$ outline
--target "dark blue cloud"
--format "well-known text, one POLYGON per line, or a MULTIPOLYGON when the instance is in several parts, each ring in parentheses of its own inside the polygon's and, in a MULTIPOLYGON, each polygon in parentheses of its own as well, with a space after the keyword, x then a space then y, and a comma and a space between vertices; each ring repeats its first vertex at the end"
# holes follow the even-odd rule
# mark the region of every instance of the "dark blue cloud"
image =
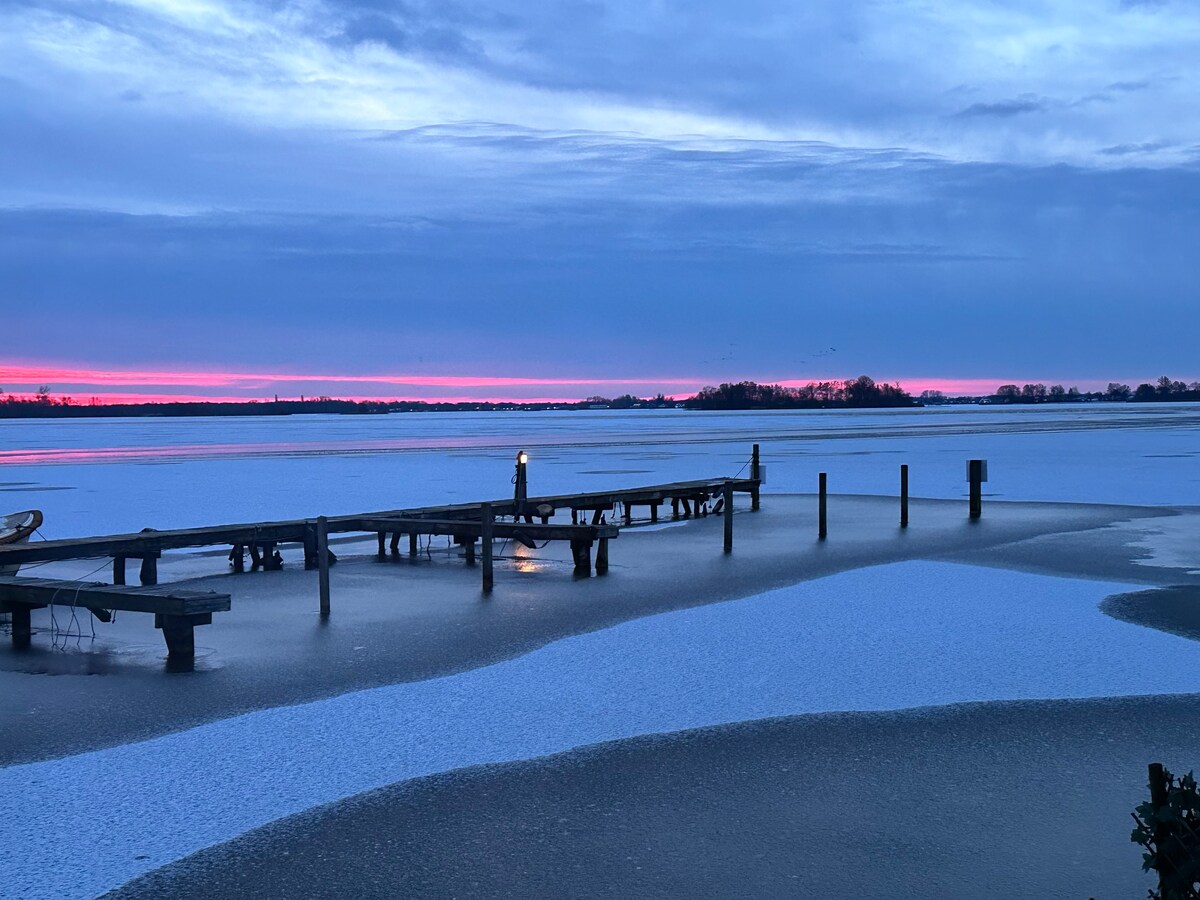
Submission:
POLYGON ((1044 111, 1047 107, 1047 103, 1044 99, 1031 95, 1024 95, 1020 97, 991 102, 981 102, 975 103, 955 114, 958 118, 988 117, 1007 118, 1024 114, 1044 111))

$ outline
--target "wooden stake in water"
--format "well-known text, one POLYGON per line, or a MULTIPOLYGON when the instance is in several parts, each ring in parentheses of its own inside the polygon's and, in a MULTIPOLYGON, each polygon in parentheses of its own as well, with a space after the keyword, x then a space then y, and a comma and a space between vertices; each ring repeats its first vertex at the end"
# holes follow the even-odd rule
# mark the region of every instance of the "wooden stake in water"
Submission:
POLYGON ((733 548, 733 490, 732 483, 726 482, 723 487, 724 512, 724 553, 730 553, 733 548))
POLYGON ((758 483, 761 479, 760 447, 757 443, 752 446, 752 452, 750 472, 750 477, 755 483, 751 490, 751 510, 758 510, 760 507, 760 486, 758 483))
POLYGON ((819 539, 824 541, 827 537, 827 473, 821 472, 819 475, 819 539))
POLYGON ((320 603, 320 615, 327 618, 330 614, 329 552, 328 545, 328 521, 326 517, 322 516, 317 518, 317 526, 316 530, 320 603))
POLYGON ((491 593, 494 583, 493 568, 493 526, 494 520, 491 503, 482 503, 481 508, 481 545, 482 567, 482 589, 485 594, 491 593))
POLYGON ((900 527, 905 529, 908 525, 909 517, 909 471, 907 463, 900 466, 900 527))

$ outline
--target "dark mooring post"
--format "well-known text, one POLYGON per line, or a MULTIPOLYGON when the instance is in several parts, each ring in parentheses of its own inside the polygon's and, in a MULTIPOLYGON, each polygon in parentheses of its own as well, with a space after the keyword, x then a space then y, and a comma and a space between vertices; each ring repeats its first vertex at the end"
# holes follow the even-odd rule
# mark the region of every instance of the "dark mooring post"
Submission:
POLYGON ((907 463, 900 466, 900 528, 907 528, 909 519, 909 471, 907 463))
POLYGON ((113 585, 126 585, 126 561, 124 556, 115 556, 113 559, 113 585))
POLYGON ((317 518, 316 532, 319 580, 320 608, 320 615, 327 618, 330 614, 329 550, 328 545, 328 521, 326 517, 322 516, 317 518))
POLYGON ((752 453, 750 471, 750 477, 755 483, 751 490, 751 510, 758 510, 760 507, 760 488, 759 484, 761 480, 760 449, 759 444, 755 443, 752 447, 752 453))
POLYGON ((485 594, 490 593, 493 589, 494 580, 493 571, 493 528, 494 520, 491 503, 482 503, 481 508, 481 545, 482 567, 482 587, 485 594))
POLYGON ((821 472, 819 476, 819 539, 824 541, 827 537, 827 473, 821 472))
POLYGON ((731 482, 726 482, 723 487, 723 495, 724 507, 723 511, 724 541, 724 553, 731 553, 733 548, 733 488, 731 482))
POLYGON ((987 480, 987 465, 985 460, 974 459, 968 461, 969 501, 969 517, 974 521, 982 517, 982 483, 987 480))

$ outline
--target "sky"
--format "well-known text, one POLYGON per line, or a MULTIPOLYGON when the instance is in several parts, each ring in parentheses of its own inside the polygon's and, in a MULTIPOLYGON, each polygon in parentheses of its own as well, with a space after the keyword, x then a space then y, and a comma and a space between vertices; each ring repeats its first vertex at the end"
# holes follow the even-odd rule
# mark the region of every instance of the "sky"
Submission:
POLYGON ((92 396, 573 398, 624 393, 680 395, 727 380, 798 382, 869 375, 906 386, 975 393, 1008 381, 1078 384, 1200 378, 1195 347, 1200 320, 1200 6, 1179 0, 1065 2, 688 0, 306 0, 297 3, 220 0, 0 1, 0 389, 92 396))

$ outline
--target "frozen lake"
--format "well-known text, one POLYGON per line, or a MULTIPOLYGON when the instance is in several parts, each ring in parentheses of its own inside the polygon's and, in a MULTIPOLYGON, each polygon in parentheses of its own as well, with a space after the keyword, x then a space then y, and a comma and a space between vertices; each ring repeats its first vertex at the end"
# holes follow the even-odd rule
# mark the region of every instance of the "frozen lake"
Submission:
POLYGON ((507 496, 515 450, 531 451, 531 493, 587 490, 736 473, 747 463, 751 443, 762 443, 770 492, 812 492, 818 471, 828 471, 832 493, 895 493, 899 463, 911 464, 913 496, 948 498, 964 496, 964 459, 982 456, 990 461, 989 495, 1005 499, 1200 505, 1200 406, 1189 404, 1087 404, 1028 407, 955 407, 881 411, 701 412, 663 410, 520 413, 437 413, 358 416, 0 421, 0 509, 42 508, 46 513, 45 537, 345 513, 507 496))

